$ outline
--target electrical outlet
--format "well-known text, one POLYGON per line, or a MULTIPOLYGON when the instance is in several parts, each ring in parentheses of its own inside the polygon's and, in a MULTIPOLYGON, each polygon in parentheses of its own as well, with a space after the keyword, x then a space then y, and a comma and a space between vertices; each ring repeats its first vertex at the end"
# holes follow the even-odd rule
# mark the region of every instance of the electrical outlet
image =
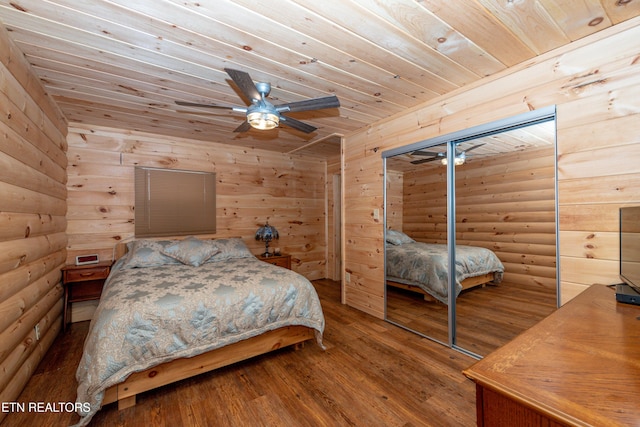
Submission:
POLYGON ((373 219, 375 220, 379 220, 380 218, 379 208, 378 210, 377 208, 373 210, 373 219))
POLYGON ((36 324, 34 328, 35 332, 36 340, 38 341, 40 338, 39 324, 36 324))
POLYGON ((345 274, 345 280, 348 284, 349 283, 351 279, 350 278, 350 274, 351 273, 347 272, 345 274))

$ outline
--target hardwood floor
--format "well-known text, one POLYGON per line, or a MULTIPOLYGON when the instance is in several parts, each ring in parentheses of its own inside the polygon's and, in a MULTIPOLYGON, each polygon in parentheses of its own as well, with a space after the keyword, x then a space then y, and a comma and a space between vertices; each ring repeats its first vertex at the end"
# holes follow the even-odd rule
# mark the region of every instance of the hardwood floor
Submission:
MULTIPOLYGON (((497 286, 488 285, 463 291, 457 298, 457 323, 456 327, 457 345, 478 355, 487 355, 540 321, 556 310, 556 293, 546 288, 532 285, 504 282, 497 286)), ((447 306, 437 301, 425 301, 420 294, 388 286, 388 316, 397 322, 446 343, 448 341, 447 306)))
MULTIPOLYGON (((326 352, 310 341, 300 350, 287 348, 190 379, 139 395, 136 407, 118 411, 115 404, 105 405, 91 421, 91 426, 401 426, 475 426, 475 385, 461 374, 462 370, 474 363, 473 359, 383 321, 341 304, 339 283, 326 280, 313 282, 320 296, 326 319, 324 338, 326 352)), ((73 323, 68 332, 59 336, 20 396, 17 402, 74 402, 76 394, 75 370, 79 361, 89 322, 73 323)), ((63 412, 33 413, 14 412, 7 415, 2 426, 65 426, 76 422, 79 416, 63 412)))

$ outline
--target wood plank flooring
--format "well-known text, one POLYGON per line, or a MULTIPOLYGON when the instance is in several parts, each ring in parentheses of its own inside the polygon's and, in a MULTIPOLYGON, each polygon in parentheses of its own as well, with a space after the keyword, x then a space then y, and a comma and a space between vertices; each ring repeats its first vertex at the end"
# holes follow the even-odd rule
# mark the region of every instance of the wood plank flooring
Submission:
MULTIPOLYGON (((484 356, 506 343, 556 310, 557 301, 555 292, 545 287, 506 282, 496 285, 488 285, 463 291, 457 298, 457 323, 456 327, 457 345, 476 354, 484 356)), ((448 341, 447 306, 437 301, 425 301, 420 294, 388 286, 388 316, 396 322, 446 343, 448 341)))
MULTIPOLYGON (((461 371, 476 361, 471 358, 340 303, 340 283, 325 280, 313 281, 320 296, 326 319, 324 338, 325 351, 311 341, 299 350, 287 348, 140 395, 136 407, 118 411, 115 404, 105 405, 91 421, 91 426, 330 426, 474 426, 476 421, 474 384, 462 375, 461 371)), ((75 370, 79 361, 89 322, 73 323, 68 333, 60 335, 19 398, 18 402, 74 402, 76 394, 75 370)), ((65 413, 15 413, 7 414, 2 426, 64 426, 77 422, 78 415, 65 413)))

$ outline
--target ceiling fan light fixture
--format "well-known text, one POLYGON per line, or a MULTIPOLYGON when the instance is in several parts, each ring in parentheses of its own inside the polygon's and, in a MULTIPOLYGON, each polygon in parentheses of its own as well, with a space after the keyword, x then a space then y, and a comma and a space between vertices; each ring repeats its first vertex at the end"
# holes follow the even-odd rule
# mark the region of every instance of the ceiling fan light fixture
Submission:
MULTIPOLYGON (((454 166, 459 166, 464 164, 465 162, 466 156, 456 156, 454 160, 454 166)), ((448 163, 447 158, 445 157, 441 159, 441 163, 446 166, 448 163)))
POLYGON ((261 130, 267 130, 276 128, 279 124, 279 115, 269 112, 254 111, 247 114, 247 120, 250 125, 254 128, 261 130))
POLYGON ((246 119, 233 132, 245 132, 252 128, 260 130, 269 130, 278 127, 281 122, 288 127, 308 134, 314 132, 317 128, 295 119, 279 114, 286 112, 296 112, 336 108, 341 107, 338 98, 334 95, 275 105, 267 100, 271 89, 271 84, 267 82, 254 82, 250 75, 243 71, 226 68, 224 69, 231 78, 245 99, 251 101, 251 105, 247 107, 243 106, 227 106, 212 104, 205 104, 181 101, 175 100, 176 104, 184 106, 225 109, 245 113, 246 119))

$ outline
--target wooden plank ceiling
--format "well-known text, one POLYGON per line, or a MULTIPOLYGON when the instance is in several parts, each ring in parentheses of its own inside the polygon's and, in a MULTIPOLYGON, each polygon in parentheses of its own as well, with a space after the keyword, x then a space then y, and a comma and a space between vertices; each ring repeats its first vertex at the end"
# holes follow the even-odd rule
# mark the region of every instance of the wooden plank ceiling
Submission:
POLYGON ((338 153, 340 136, 392 115, 625 20, 640 14, 640 1, 632 0, 256 0, 0 0, 0 19, 70 122, 115 127, 284 152, 295 152, 326 156, 338 153), (276 105, 336 94, 341 102, 340 108, 289 114, 319 129, 309 135, 282 125, 275 130, 233 133, 244 120, 244 114, 226 110, 178 107, 174 100, 239 107, 248 105, 223 68, 246 70, 254 80, 272 84, 270 100, 276 105))

